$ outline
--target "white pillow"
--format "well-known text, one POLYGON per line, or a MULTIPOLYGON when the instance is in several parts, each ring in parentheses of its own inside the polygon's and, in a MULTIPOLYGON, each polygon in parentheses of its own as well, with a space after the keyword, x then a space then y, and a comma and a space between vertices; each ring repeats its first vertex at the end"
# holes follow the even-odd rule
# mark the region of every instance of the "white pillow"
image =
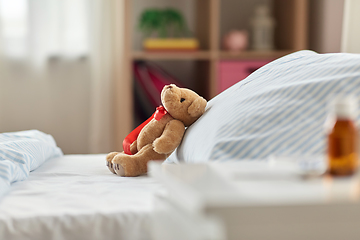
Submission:
POLYGON ((212 160, 257 159, 262 159, 272 155, 282 156, 301 155, 319 155, 325 153, 326 135, 324 129, 325 120, 328 114, 328 103, 334 95, 354 93, 358 98, 360 94, 360 54, 347 54, 343 53, 321 54, 305 50, 282 57, 262 67, 246 78, 220 94, 208 102, 206 111, 200 119, 187 129, 183 141, 174 153, 165 162, 202 162, 212 160))

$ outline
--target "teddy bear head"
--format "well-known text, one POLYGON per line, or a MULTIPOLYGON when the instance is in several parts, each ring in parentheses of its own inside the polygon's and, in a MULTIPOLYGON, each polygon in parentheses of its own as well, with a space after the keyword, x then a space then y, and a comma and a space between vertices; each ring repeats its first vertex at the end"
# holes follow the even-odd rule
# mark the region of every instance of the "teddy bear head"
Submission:
POLYGON ((174 118, 183 122, 185 126, 189 126, 193 123, 204 113, 207 102, 206 100, 193 91, 185 88, 179 88, 175 84, 165 85, 161 93, 161 101, 164 107, 169 114, 174 118))

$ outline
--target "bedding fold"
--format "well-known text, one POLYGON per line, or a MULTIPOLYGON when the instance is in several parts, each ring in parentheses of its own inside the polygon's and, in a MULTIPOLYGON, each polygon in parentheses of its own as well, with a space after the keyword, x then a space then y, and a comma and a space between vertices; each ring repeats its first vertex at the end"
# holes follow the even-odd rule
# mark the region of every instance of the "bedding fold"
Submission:
POLYGON ((9 189, 11 183, 24 180, 28 178, 30 172, 38 167, 46 161, 53 158, 62 156, 63 154, 60 148, 56 144, 54 138, 50 135, 37 130, 30 130, 26 131, 14 132, 0 134, 0 199, 4 196, 9 189))

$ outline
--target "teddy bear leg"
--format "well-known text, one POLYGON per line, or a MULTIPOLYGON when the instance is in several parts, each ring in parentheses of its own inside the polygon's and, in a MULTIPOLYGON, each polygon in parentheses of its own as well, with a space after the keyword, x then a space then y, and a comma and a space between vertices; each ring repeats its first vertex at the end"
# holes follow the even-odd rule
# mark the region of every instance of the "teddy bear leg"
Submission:
POLYGON ((120 176, 132 177, 147 173, 147 165, 148 161, 153 160, 164 160, 169 156, 166 154, 160 154, 154 151, 152 144, 148 144, 141 149, 137 154, 133 155, 129 155, 122 153, 115 156, 112 162, 113 163, 115 172, 120 176))
POLYGON ((106 164, 109 169, 112 173, 116 174, 112 161, 114 157, 118 154, 120 153, 118 152, 113 152, 109 153, 106 157, 106 164))

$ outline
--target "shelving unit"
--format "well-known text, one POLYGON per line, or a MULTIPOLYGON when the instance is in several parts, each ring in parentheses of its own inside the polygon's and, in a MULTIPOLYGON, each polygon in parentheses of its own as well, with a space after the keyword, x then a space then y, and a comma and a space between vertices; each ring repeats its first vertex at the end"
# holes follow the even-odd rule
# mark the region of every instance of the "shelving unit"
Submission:
POLYGON ((207 51, 186 52, 179 52, 175 53, 169 52, 160 53, 154 52, 136 51, 132 52, 132 59, 135 60, 207 60, 211 59, 211 52, 207 51))
MULTIPOLYGON (((125 64, 128 70, 125 74, 123 81, 133 82, 132 67, 133 60, 156 60, 174 61, 172 60, 194 61, 196 65, 196 78, 195 91, 209 100, 217 94, 217 89, 218 69, 219 61, 226 60, 236 61, 237 60, 275 59, 295 51, 307 48, 307 30, 308 0, 271 0, 273 14, 276 21, 275 36, 275 45, 276 49, 272 51, 257 51, 251 50, 235 53, 222 50, 220 44, 220 36, 222 20, 221 11, 221 6, 229 0, 191 0, 195 10, 194 13, 195 27, 194 31, 195 37, 199 40, 201 50, 194 52, 158 52, 147 52, 139 50, 134 50, 133 43, 133 31, 132 27, 134 2, 140 0, 125 0, 125 42, 126 46, 125 59, 125 64)), ((127 102, 132 105, 132 98, 127 102)), ((241 2, 252 1, 250 0, 244 0, 241 2)))

